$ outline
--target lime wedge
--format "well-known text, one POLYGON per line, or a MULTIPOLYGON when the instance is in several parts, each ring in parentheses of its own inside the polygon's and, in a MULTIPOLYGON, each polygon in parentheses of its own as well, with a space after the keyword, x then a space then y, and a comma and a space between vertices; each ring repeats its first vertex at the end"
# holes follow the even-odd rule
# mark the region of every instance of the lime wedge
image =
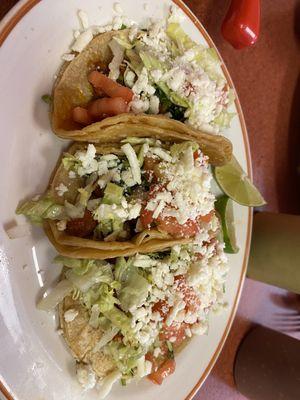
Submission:
POLYGON ((258 190, 250 180, 237 161, 234 156, 233 156, 231 161, 227 164, 219 167, 215 167, 215 177, 218 184, 225 194, 238 203, 245 206, 255 207, 267 204, 258 190))
POLYGON ((236 239, 234 223, 233 205, 231 199, 226 195, 222 195, 224 196, 219 197, 215 203, 215 208, 218 213, 221 220, 221 223, 223 235, 223 239, 225 246, 224 251, 227 253, 238 253, 239 249, 236 243, 236 239))

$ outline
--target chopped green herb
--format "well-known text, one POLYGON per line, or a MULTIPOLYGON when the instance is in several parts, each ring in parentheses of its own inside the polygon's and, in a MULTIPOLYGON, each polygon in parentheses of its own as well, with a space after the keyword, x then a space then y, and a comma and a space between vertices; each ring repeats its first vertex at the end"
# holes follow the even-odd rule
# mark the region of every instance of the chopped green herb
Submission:
POLYGON ((48 94, 44 94, 41 98, 45 103, 50 104, 52 103, 52 96, 48 94))
POLYGON ((121 30, 127 29, 127 26, 124 24, 123 23, 120 29, 121 30))
POLYGON ((121 384, 122 386, 126 386, 127 384, 126 379, 121 379, 121 384))

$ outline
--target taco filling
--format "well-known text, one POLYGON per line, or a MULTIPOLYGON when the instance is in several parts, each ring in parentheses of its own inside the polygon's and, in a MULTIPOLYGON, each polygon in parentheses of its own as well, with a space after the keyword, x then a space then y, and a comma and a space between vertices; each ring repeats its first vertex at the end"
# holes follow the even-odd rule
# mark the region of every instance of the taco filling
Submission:
POLYGON ((83 146, 73 154, 65 153, 62 159, 61 172, 53 182, 51 187, 52 199, 49 193, 45 197, 23 204, 16 212, 26 215, 34 221, 45 218, 55 221, 58 230, 70 236, 105 241, 123 241, 130 240, 141 232, 153 229, 174 238, 188 238, 196 236, 215 216, 214 205, 215 197, 210 191, 212 178, 207 157, 203 155, 196 142, 187 142, 172 144, 151 138, 129 137, 121 142, 120 147, 111 152, 99 153, 94 145, 83 146), (62 174, 68 178, 68 183, 61 178, 62 174), (72 201, 68 197, 72 195, 72 201))
POLYGON ((176 12, 175 6, 167 19, 148 23, 142 28, 135 24, 113 24, 109 27, 86 27, 89 34, 88 41, 82 46, 76 46, 77 38, 71 49, 72 61, 64 67, 54 87, 52 123, 55 132, 61 136, 64 131, 77 130, 103 119, 125 113, 163 114, 170 118, 180 121, 205 132, 218 133, 228 127, 234 115, 229 109, 234 97, 233 92, 229 87, 223 74, 219 57, 215 50, 195 42, 184 32, 176 12))
POLYGON ((224 285, 227 273, 227 260, 223 250, 223 244, 217 241, 218 223, 204 231, 194 244, 173 247, 169 251, 144 255, 139 254, 129 257, 121 257, 108 261, 72 259, 60 256, 56 257, 55 262, 64 265, 62 280, 54 290, 39 303, 39 308, 50 311, 59 303, 60 328, 77 362, 77 376, 80 383, 86 390, 97 385, 102 399, 108 392, 108 382, 120 380, 123 385, 146 376, 155 384, 161 384, 166 377, 176 371, 175 355, 190 337, 207 333, 209 315, 212 310, 216 311, 224 306, 224 285))

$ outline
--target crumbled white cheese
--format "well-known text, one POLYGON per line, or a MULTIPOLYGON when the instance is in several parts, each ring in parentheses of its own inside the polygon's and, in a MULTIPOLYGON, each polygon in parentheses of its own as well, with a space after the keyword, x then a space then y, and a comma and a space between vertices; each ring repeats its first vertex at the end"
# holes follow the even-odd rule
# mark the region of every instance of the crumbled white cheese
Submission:
POLYGON ((135 80, 136 76, 134 72, 128 69, 125 72, 124 77, 124 81, 127 87, 132 88, 134 85, 135 80))
POLYGON ((121 16, 117 16, 113 18, 112 26, 112 30, 116 31, 121 29, 121 28, 123 24, 123 18, 121 16))
POLYGON ((163 210, 165 206, 165 203, 162 199, 158 204, 153 213, 153 219, 157 219, 160 214, 163 210))
POLYGON ((144 66, 137 80, 132 88, 134 94, 139 95, 143 92, 144 93, 150 95, 154 95, 154 94, 156 90, 149 82, 148 73, 147 69, 144 66))
POLYGON ((90 42, 93 38, 93 33, 91 28, 88 29, 80 34, 76 39, 71 48, 74 51, 80 53, 90 42))
POLYGON ((68 193, 68 188, 62 183, 60 183, 55 189, 57 192, 58 196, 62 197, 67 191, 68 193))
POLYGON ((79 176, 83 176, 87 174, 90 174, 97 171, 98 169, 98 163, 96 159, 95 160, 96 153, 96 149, 94 145, 93 144, 89 144, 86 151, 80 151, 76 152, 75 156, 82 164, 83 165, 78 168, 78 172, 79 176))
POLYGON ((148 111, 150 106, 150 101, 146 98, 143 100, 137 97, 134 97, 134 98, 130 104, 130 108, 133 113, 137 114, 144 113, 148 111))
POLYGON ((68 174, 69 178, 71 179, 75 179, 76 177, 76 173, 74 171, 70 170, 68 174))
POLYGON ((208 328, 207 323, 201 323, 203 322, 192 325, 191 330, 192 334, 197 335, 202 335, 206 333, 207 333, 208 328))
POLYGON ((158 69, 152 69, 150 75, 151 73, 151 76, 155 83, 158 83, 161 79, 163 75, 162 71, 158 69))
POLYGON ((179 296, 175 301, 174 305, 169 314, 166 320, 166 324, 167 326, 171 326, 175 319, 178 313, 185 308, 186 304, 179 296))
POLYGON ((89 21, 87 13, 82 10, 79 10, 78 13, 78 17, 80 22, 83 29, 84 30, 88 29, 89 27, 89 21))
POLYGON ((82 33, 78 30, 75 30, 73 34, 75 40, 76 39, 81 35, 79 34, 82 33))
POLYGON ((122 179, 126 185, 126 186, 131 187, 135 185, 136 183, 134 179, 133 178, 131 170, 127 169, 129 170, 126 170, 122 171, 121 176, 122 179))
POLYGON ((67 323, 71 322, 77 317, 78 313, 78 311, 73 309, 71 309, 67 310, 64 314, 64 319, 67 323))
POLYGON ((158 97, 154 95, 149 97, 151 98, 150 99, 149 110, 151 114, 159 114, 159 109, 160 101, 158 97))
POLYGON ((166 151, 159 147, 152 147, 151 150, 151 152, 159 157, 163 160, 167 162, 172 162, 172 156, 166 151))
POLYGON ((61 58, 63 59, 61 60, 68 62, 72 61, 75 57, 75 55, 71 53, 67 53, 63 54, 61 58))
POLYGON ((139 28, 137 24, 133 24, 130 29, 129 32, 128 36, 131 43, 132 42, 135 40, 135 39, 138 33, 139 29, 139 28))
POLYGON ((60 231, 64 231, 65 230, 67 225, 67 221, 66 220, 62 220, 58 222, 57 221, 56 227, 57 225, 57 229, 60 231))
POLYGON ((128 159, 128 160, 131 170, 133 179, 134 179, 136 183, 141 184, 141 171, 138 159, 136 154, 132 146, 128 143, 127 143, 120 147, 128 159))
POLYGON ((113 58, 111 62, 109 64, 109 78, 116 81, 119 77, 120 73, 120 66, 124 58, 125 49, 115 40, 113 38, 112 40, 109 44, 109 46, 113 54, 113 58))
POLYGON ((150 361, 146 360, 144 355, 137 360, 137 376, 138 378, 142 378, 150 374, 152 369, 152 364, 150 361))
POLYGON ((78 381, 81 386, 82 386, 84 390, 88 390, 94 388, 96 384, 96 374, 95 374, 90 366, 81 363, 77 365, 76 375, 78 381))
POLYGON ((161 349, 158 347, 156 347, 153 352, 153 356, 156 358, 162 353, 161 349))

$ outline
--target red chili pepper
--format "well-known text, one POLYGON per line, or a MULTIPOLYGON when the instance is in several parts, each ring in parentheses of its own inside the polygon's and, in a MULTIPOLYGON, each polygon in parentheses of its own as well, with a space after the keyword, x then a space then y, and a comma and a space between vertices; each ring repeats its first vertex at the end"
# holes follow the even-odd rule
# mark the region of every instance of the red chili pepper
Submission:
POLYGON ((260 0, 232 0, 230 7, 221 27, 223 36, 234 48, 241 49, 255 44, 258 39, 260 28, 260 0))

